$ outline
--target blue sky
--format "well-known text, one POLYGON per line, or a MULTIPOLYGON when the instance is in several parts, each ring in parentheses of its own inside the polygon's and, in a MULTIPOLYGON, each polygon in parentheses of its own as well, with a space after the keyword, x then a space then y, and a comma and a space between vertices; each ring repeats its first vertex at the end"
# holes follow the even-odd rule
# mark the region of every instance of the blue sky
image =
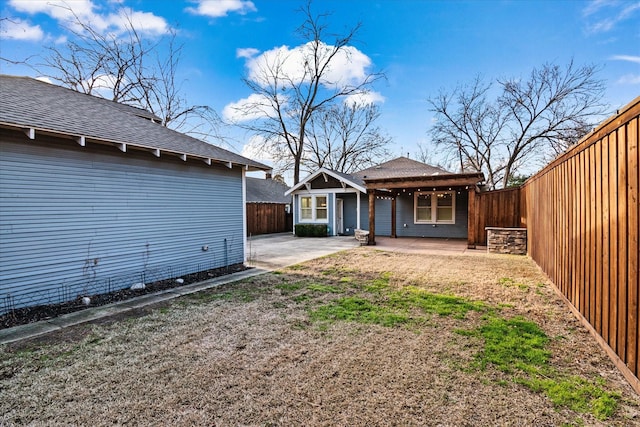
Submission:
MULTIPOLYGON (((640 95, 640 2, 618 0, 571 1, 527 1, 315 0, 312 10, 332 12, 331 29, 338 32, 362 23, 353 46, 362 55, 358 70, 384 72, 388 78, 374 87, 382 113, 379 124, 394 140, 393 150, 397 155, 416 154, 418 143, 428 143, 427 131, 433 118, 428 109, 427 98, 471 80, 479 74, 488 79, 499 77, 526 77, 533 68, 550 61, 562 65, 573 59, 576 64, 595 64, 602 67, 600 77, 606 80, 605 100, 615 110, 640 95)), ((184 94, 191 104, 208 104, 222 115, 227 107, 252 95, 241 79, 250 72, 251 60, 275 48, 293 49, 304 42, 294 32, 303 20, 297 11, 303 0, 172 0, 68 0, 67 4, 78 14, 90 19, 106 31, 118 31, 118 12, 124 7, 144 31, 144 37, 152 39, 172 28, 178 29, 178 41, 184 45, 179 79, 185 79, 184 94)), ((71 36, 63 27, 66 17, 56 0, 5 0, 0 3, 2 25, 0 32, 0 56, 15 60, 44 53, 44 47, 62 43, 71 36)), ((235 139, 232 149, 252 155, 244 146, 249 137, 231 127, 223 131, 235 139)), ((32 69, 0 61, 0 72, 6 74, 38 76, 32 69)))

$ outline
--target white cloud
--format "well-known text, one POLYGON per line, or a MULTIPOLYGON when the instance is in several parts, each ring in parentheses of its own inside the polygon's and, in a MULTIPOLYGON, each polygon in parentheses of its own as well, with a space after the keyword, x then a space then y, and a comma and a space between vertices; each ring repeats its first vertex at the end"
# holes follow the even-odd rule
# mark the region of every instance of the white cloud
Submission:
POLYGON ((17 18, 7 18, 0 21, 0 39, 7 39, 29 41, 41 41, 44 37, 44 33, 39 25, 32 25, 28 22, 17 18))
POLYGON ((609 58, 612 60, 617 60, 631 62, 635 63, 640 64, 640 56, 624 55, 615 55, 609 58))
POLYGON ((601 33, 608 32, 615 28, 619 23, 632 17, 640 8, 640 2, 636 1, 632 2, 623 2, 608 0, 595 0, 583 9, 583 16, 594 18, 594 22, 588 24, 587 28, 590 33, 601 33))
POLYGON ((161 35, 167 33, 169 29, 169 27, 165 19, 148 12, 135 11, 129 8, 124 8, 119 10, 116 14, 109 15, 109 23, 116 28, 123 32, 132 24, 135 29, 149 35, 161 35))
POLYGON ((197 15, 202 15, 212 17, 214 18, 227 16, 230 12, 244 15, 248 13, 257 11, 257 9, 252 1, 244 0, 195 0, 197 7, 189 7, 185 9, 191 13, 197 15))
POLYGON ((9 4, 17 11, 33 15, 40 13, 45 14, 57 21, 60 25, 81 33, 82 27, 78 24, 78 20, 88 25, 98 32, 103 34, 109 32, 118 35, 125 32, 131 23, 140 34, 150 36, 164 34, 169 30, 169 26, 164 18, 155 15, 149 12, 136 11, 127 7, 119 7, 112 13, 102 14, 98 12, 99 8, 90 0, 75 0, 71 2, 63 0, 10 0, 9 4))
POLYGON ((239 58, 245 58, 249 59, 254 57, 260 52, 258 49, 252 48, 238 48, 236 51, 236 57, 239 58))
POLYGON ((583 10, 583 16, 588 16, 592 15, 596 13, 602 9, 608 6, 612 6, 616 4, 616 0, 593 0, 587 4, 587 6, 583 10))
MULTIPOLYGON (((248 97, 228 104, 224 107, 222 114, 223 119, 232 123, 236 123, 274 116, 275 110, 267 98, 258 94, 252 94, 248 97)), ((280 102, 287 102, 284 99, 280 102)))
POLYGON ((352 105, 369 105, 379 103, 383 103, 386 99, 379 92, 371 91, 367 91, 367 92, 355 94, 349 96, 344 99, 345 104, 352 105))
POLYGON ((640 75, 628 74, 622 76, 618 79, 616 83, 626 85, 640 85, 640 75))
POLYGON ((265 138, 259 135, 253 135, 249 140, 243 147, 241 154, 242 156, 262 162, 267 162, 272 165, 274 159, 267 148, 269 145, 265 138))
MULTIPOLYGON (((248 70, 248 78, 258 84, 266 86, 275 72, 297 84, 307 79, 309 75, 309 64, 313 62, 308 60, 314 56, 314 50, 313 41, 291 49, 287 46, 280 46, 264 52, 258 56, 249 58, 246 63, 248 70)), ((367 77, 367 70, 372 64, 370 58, 354 47, 346 46, 339 51, 331 60, 328 68, 324 71, 322 85, 328 88, 340 88, 361 83, 367 77)), ((321 42, 319 49, 320 62, 325 62, 332 53, 334 47, 321 42)))

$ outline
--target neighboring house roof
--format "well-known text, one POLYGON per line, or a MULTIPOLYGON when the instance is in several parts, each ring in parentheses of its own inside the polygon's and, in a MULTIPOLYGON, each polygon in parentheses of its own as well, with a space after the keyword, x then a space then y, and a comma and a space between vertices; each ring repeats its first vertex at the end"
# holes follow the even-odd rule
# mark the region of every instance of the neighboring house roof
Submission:
POLYGON ((127 146, 149 150, 157 156, 164 154, 179 155, 184 161, 188 156, 201 159, 208 163, 212 161, 226 164, 230 167, 234 165, 244 166, 248 170, 270 170, 270 167, 237 154, 173 130, 152 121, 158 119, 152 114, 143 110, 40 81, 27 77, 0 75, 0 126, 21 128, 37 135, 38 131, 77 137, 80 141, 93 140, 118 144, 122 151, 126 151, 127 146))
POLYGON ((291 203, 291 196, 285 196, 285 192, 289 191, 289 187, 285 184, 271 179, 263 179, 247 177, 246 180, 246 202, 263 203, 279 203, 286 204, 291 203))
POLYGON ((400 157, 386 162, 354 173, 353 175, 365 180, 374 179, 380 179, 399 178, 425 176, 448 175, 452 175, 452 173, 438 167, 436 167, 405 157, 400 157))
POLYGON ((347 174, 339 172, 324 168, 320 168, 320 169, 306 177, 297 184, 296 184, 284 194, 288 195, 299 189, 312 181, 317 177, 323 174, 331 176, 339 181, 345 185, 348 185, 366 194, 366 189, 363 182, 360 178, 347 174))

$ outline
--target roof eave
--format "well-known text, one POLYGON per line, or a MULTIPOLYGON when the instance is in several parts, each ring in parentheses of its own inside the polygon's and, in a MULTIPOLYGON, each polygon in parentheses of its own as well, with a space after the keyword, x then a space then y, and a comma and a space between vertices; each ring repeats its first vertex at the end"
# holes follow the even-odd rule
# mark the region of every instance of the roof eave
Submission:
POLYGON ((156 157, 160 157, 162 153, 177 156, 186 162, 187 157, 201 160, 209 165, 213 163, 221 164, 231 168, 235 166, 241 167, 248 171, 271 171, 273 168, 255 161, 247 162, 241 162, 186 152, 175 151, 133 143, 94 137, 86 135, 64 132, 50 129, 0 121, 0 127, 26 132, 29 139, 36 139, 37 133, 53 136, 72 139, 76 141, 79 146, 85 146, 86 142, 90 141, 114 145, 124 152, 129 148, 150 152, 156 157))

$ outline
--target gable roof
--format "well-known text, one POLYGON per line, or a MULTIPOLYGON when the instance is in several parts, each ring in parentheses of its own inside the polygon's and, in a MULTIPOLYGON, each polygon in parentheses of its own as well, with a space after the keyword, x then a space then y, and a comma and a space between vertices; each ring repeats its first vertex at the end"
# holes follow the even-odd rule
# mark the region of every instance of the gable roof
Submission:
POLYGON ((290 189, 287 185, 272 179, 264 179, 248 177, 246 179, 246 202, 269 203, 281 203, 286 204, 291 203, 291 196, 285 196, 285 192, 290 189))
POLYGON ((118 144, 122 151, 126 151, 127 146, 152 151, 157 157, 163 154, 180 155, 184 161, 188 157, 199 158, 208 163, 217 162, 244 167, 248 170, 270 170, 270 167, 232 152, 170 129, 154 122, 157 117, 143 110, 40 81, 27 77, 0 75, 0 126, 25 129, 37 135, 38 131, 103 142, 118 144))
POLYGON ((320 168, 320 169, 306 177, 287 191, 285 194, 289 195, 302 187, 307 183, 311 182, 317 177, 323 174, 329 175, 344 184, 354 188, 361 192, 366 193, 366 189, 364 186, 364 182, 359 178, 352 175, 347 174, 324 168, 320 168))
POLYGON ((364 180, 375 179, 401 178, 423 176, 451 175, 452 173, 438 167, 433 166, 405 157, 400 157, 354 173, 354 175, 364 180))

